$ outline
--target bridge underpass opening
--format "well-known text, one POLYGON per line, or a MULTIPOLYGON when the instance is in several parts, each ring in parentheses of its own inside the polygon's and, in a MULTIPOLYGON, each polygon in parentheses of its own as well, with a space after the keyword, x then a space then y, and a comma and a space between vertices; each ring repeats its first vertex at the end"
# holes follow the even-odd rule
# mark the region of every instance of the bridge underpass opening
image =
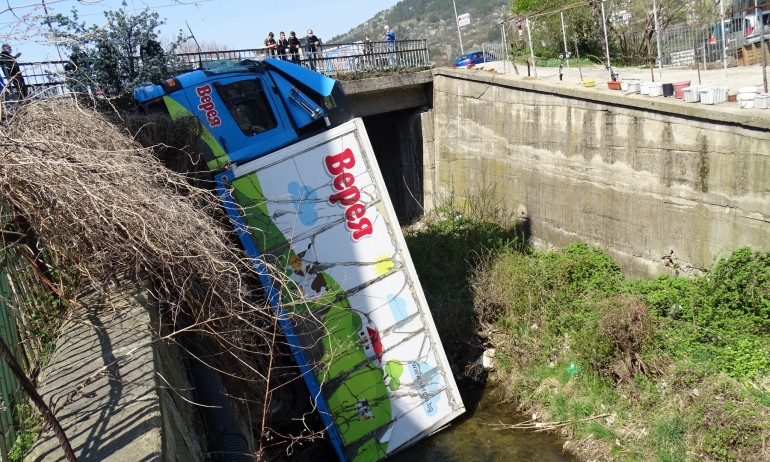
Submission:
POLYGON ((423 214, 423 142, 422 138, 421 109, 408 109, 364 117, 363 120, 388 192, 399 220, 402 225, 410 222, 423 214))

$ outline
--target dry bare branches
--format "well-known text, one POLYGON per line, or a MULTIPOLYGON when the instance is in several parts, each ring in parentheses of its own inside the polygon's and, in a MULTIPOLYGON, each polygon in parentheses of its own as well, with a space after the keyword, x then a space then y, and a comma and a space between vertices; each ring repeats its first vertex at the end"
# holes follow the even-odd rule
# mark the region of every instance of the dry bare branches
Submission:
MULTIPOLYGON (((247 283, 253 276, 251 266, 226 227, 215 218, 219 206, 216 197, 209 191, 191 186, 184 176, 166 169, 157 159, 104 117, 67 99, 30 103, 20 108, 11 121, 0 129, 0 200, 27 220, 53 259, 54 266, 70 280, 85 280, 96 288, 103 288, 126 272, 151 279, 156 285, 156 295, 170 310, 174 325, 203 335, 219 343, 225 352, 242 351, 253 356, 267 356, 270 352, 272 313, 253 292, 254 286, 247 283)), ((244 363, 238 372, 250 378, 260 378, 259 369, 244 363)))

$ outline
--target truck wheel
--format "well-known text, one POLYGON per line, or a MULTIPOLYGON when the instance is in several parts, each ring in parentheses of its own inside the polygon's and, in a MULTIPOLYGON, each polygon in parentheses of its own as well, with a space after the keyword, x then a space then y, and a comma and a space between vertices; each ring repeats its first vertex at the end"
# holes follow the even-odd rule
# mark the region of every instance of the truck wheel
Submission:
POLYGON ((304 380, 295 366, 290 368, 278 368, 273 371, 271 378, 271 389, 272 389, 268 411, 270 422, 277 427, 284 428, 297 423, 302 418, 305 413, 310 412, 311 408, 310 403, 310 395, 308 391, 304 380))

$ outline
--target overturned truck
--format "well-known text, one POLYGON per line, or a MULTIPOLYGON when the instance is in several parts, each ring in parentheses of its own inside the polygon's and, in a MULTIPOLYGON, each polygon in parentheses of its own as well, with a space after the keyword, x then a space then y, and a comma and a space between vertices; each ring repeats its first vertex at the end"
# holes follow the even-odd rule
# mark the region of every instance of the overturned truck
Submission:
POLYGON ((198 70, 134 89, 134 97, 149 112, 166 112, 171 118, 196 117, 200 123, 206 161, 216 183, 217 194, 257 271, 336 452, 342 461, 377 461, 431 434, 465 411, 361 119, 353 118, 337 81, 282 60, 266 59, 215 70, 198 70))

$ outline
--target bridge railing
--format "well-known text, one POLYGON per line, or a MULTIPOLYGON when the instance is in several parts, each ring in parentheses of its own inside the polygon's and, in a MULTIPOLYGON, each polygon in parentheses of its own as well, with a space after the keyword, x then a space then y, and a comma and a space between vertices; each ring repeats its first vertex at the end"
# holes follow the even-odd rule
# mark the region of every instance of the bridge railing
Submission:
MULTIPOLYGON (((387 42, 371 42, 367 44, 361 42, 328 44, 319 46, 315 54, 310 54, 303 47, 292 61, 298 64, 325 74, 332 75, 351 72, 368 72, 399 68, 425 67, 430 65, 430 58, 426 39, 396 41, 394 45, 387 42)), ((271 54, 267 48, 255 48, 238 50, 210 51, 176 55, 189 65, 189 69, 220 67, 229 63, 245 59, 259 59, 270 57, 292 60, 292 55, 271 54)))
MULTIPOLYGON (((395 43, 381 42, 370 42, 369 44, 361 42, 326 45, 322 47, 318 60, 322 62, 317 68, 322 72, 330 76, 355 72, 372 72, 402 68, 415 68, 426 67, 430 65, 430 60, 426 39, 397 41, 395 43)), ((308 59, 303 60, 306 64, 308 59)))
MULTIPOLYGON (((18 64, 30 95, 37 97, 44 97, 66 93, 67 89, 64 85, 66 78, 66 73, 64 69, 65 61, 42 61, 40 62, 19 62, 18 64)), ((18 99, 17 90, 14 85, 8 85, 8 79, 4 72, 0 74, 0 82, 4 91, 4 97, 11 99, 18 99)))
MULTIPOLYGON (((314 56, 302 49, 296 57, 295 63, 333 77, 345 73, 375 72, 393 69, 426 67, 430 65, 430 56, 426 39, 396 41, 392 43, 381 41, 366 43, 362 42, 326 44, 319 47, 314 56)), ((64 68, 68 61, 44 61, 40 62, 19 62, 18 64, 30 94, 40 97, 67 93, 66 80, 67 73, 64 68)), ((222 67, 244 59, 261 59, 267 57, 282 57, 279 55, 271 56, 266 48, 212 51, 176 54, 186 64, 188 69, 208 69, 222 67)), ((291 59, 291 55, 284 55, 287 60, 291 59)), ((7 79, 3 79, 1 83, 5 86, 7 79)), ((137 64, 142 65, 138 57, 137 64)))

